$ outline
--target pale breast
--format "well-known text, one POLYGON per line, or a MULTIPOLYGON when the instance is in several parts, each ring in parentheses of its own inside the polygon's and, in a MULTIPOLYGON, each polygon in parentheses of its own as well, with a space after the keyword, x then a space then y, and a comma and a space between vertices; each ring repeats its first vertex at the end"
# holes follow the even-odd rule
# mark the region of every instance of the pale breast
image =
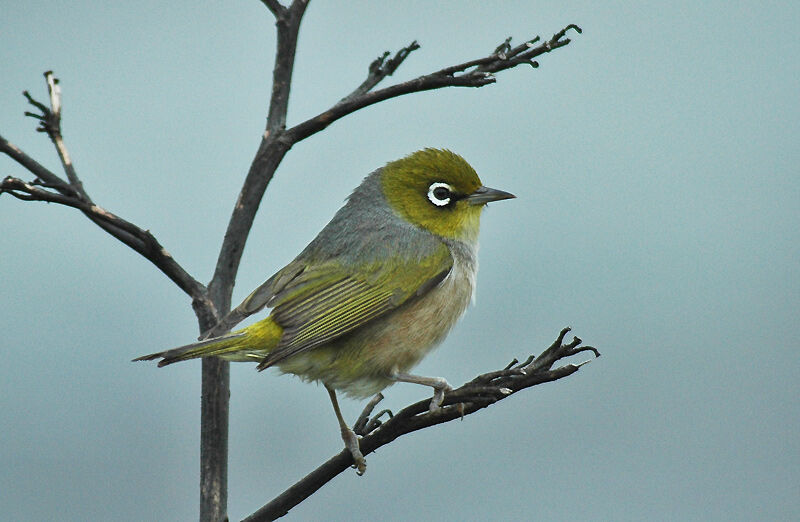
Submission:
POLYGON ((426 294, 407 304, 393 313, 393 320, 377 334, 375 341, 378 345, 392 347, 375 355, 375 362, 389 373, 394 369, 401 372, 406 372, 418 363, 425 355, 442 342, 452 328, 463 314, 470 303, 474 294, 477 269, 477 262, 474 249, 469 249, 459 242, 454 242, 455 246, 448 245, 454 258, 454 264, 449 274, 441 283, 426 294))

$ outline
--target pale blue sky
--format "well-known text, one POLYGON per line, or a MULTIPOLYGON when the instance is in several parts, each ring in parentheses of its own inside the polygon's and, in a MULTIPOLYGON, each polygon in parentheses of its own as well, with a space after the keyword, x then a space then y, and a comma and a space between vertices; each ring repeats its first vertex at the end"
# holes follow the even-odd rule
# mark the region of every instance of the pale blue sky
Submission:
MULTIPOLYGON (((289 519, 430 520, 626 520, 795 520, 800 518, 800 358, 796 331, 800 309, 800 10, 795 2, 370 2, 326 3, 311 3, 300 37, 289 117, 290 125, 323 110, 359 84, 372 58, 416 39, 422 44, 390 82, 487 54, 509 34, 520 40, 576 23, 586 30, 569 46, 540 59, 540 69, 521 68, 498 75, 498 84, 477 90, 454 89, 405 97, 361 111, 291 150, 265 197, 244 256, 234 298, 239 299, 294 256, 328 220, 364 175, 388 161, 425 146, 450 147, 473 164, 486 184, 516 193, 519 199, 494 205, 484 214, 477 301, 444 345, 416 369, 457 384, 546 347, 565 324, 604 355, 565 380, 535 388, 459 422, 407 436, 369 456, 366 476, 344 473, 291 513, 289 519)), ((131 357, 191 341, 198 333, 189 300, 160 272, 70 208, 0 198, 0 327, 4 335, 0 385, 0 506, 9 520, 192 520, 198 505, 199 362, 168 367, 129 363, 131 357)), ((65 138, 88 191, 98 203, 152 231, 183 266, 203 282, 209 279, 234 199, 263 130, 274 48, 274 21, 259 1, 225 3, 8 2, 0 19, 0 133, 52 169, 60 168, 51 146, 26 117, 23 88, 44 100, 43 70, 53 69, 63 83, 65 138)), ((237 364, 232 371, 229 512, 233 521, 246 516, 341 448, 338 431, 323 388, 237 364)), ((385 405, 395 409, 429 394, 415 385, 389 388, 385 405)), ((29 176, 3 156, 0 175, 29 176)), ((352 420, 363 404, 345 400, 345 415, 352 420)))

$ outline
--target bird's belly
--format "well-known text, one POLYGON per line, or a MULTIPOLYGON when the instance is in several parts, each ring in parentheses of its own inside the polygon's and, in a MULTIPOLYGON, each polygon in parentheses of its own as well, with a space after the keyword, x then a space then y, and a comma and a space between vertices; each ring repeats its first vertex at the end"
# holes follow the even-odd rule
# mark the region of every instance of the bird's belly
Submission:
POLYGON ((456 263, 447 278, 438 286, 422 296, 411 300, 389 314, 378 318, 355 331, 329 343, 290 357, 277 365, 282 372, 295 374, 307 380, 320 381, 352 397, 365 398, 373 395, 393 383, 389 376, 396 372, 407 372, 443 340, 466 309, 472 297, 474 286, 474 270, 465 270, 456 263))

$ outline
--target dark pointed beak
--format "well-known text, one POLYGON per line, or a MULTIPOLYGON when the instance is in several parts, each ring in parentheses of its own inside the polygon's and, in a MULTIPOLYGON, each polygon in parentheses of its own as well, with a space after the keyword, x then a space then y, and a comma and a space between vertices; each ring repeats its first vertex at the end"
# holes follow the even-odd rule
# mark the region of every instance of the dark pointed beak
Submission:
POLYGON ((516 198, 516 196, 508 192, 483 186, 481 186, 476 191, 469 195, 466 199, 471 205, 480 205, 495 201, 516 198))

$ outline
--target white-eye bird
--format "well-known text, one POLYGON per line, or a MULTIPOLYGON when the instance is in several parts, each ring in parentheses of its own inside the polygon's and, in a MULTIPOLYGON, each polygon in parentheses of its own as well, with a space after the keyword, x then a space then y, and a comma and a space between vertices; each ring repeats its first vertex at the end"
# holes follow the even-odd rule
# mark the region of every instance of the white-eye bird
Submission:
POLYGON ((480 213, 487 203, 516 197, 510 193, 483 186, 476 172, 462 157, 447 150, 425 149, 390 163, 367 176, 316 238, 292 261, 255 290, 199 342, 135 359, 141 360, 161 359, 159 366, 194 358, 215 356, 232 361, 256 361, 260 370, 274 366, 284 373, 294 374, 305 380, 321 382, 328 390, 346 446, 350 451, 360 475, 367 467, 356 436, 342 417, 337 401, 336 390, 357 399, 372 396, 395 382, 410 382, 433 387, 434 393, 430 409, 437 410, 450 386, 444 378, 418 376, 407 373, 432 349, 441 342, 469 305, 475 288, 480 213), (226 333, 234 324, 266 307, 273 309, 268 317, 237 331, 226 333))

